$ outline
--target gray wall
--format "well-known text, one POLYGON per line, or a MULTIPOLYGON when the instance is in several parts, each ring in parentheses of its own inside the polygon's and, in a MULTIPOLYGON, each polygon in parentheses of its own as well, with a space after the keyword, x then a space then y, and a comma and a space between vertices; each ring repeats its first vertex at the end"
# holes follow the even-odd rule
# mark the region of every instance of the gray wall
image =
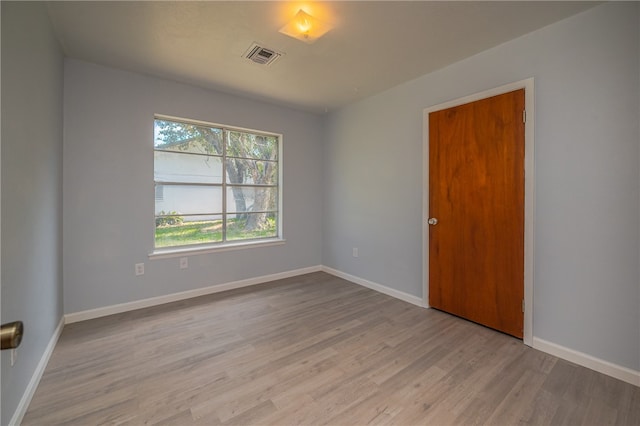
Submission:
POLYGON ((322 264, 419 297, 422 293, 422 116, 423 108, 534 76, 536 108, 535 139, 536 182, 534 293, 534 336, 633 369, 640 370, 640 279, 638 267, 640 233, 639 186, 639 73, 638 3, 613 3, 597 7, 337 111, 330 116, 326 127, 323 256, 322 264), (359 259, 351 257, 351 247, 360 247, 359 259))
POLYGON ((62 176, 62 102, 63 60, 59 47, 52 35, 45 5, 38 3, 17 3, 2 2, 1 59, 2 92, 1 97, 1 158, 1 244, 2 248, 1 261, 1 323, 20 320, 25 323, 25 335, 18 352, 17 363, 11 368, 9 351, 1 351, 2 425, 9 422, 62 316, 62 242, 61 238, 62 176))
POLYGON ((67 59, 65 63, 64 184, 64 310, 70 313, 218 284, 292 270, 321 264, 322 117, 164 80, 67 59), (284 245, 199 255, 190 257, 188 270, 179 270, 179 258, 149 260, 147 256, 154 248, 153 122, 155 113, 283 134, 283 183, 284 245), (134 263, 145 262, 145 276, 134 277, 134 263))

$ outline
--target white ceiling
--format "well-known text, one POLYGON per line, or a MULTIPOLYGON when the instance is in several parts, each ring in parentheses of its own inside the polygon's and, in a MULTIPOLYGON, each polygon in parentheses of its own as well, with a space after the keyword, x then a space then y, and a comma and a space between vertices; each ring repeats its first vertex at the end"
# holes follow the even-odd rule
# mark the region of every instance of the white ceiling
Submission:
POLYGON ((382 1, 278 2, 274 1, 150 2, 82 2, 50 2, 49 9, 55 31, 67 56, 119 68, 153 75, 314 112, 325 112, 392 87, 577 13, 598 4, 594 2, 483 2, 382 1), (301 8, 335 27, 312 46, 277 32, 301 8), (254 41, 285 54, 270 66, 261 66, 241 57, 254 41))

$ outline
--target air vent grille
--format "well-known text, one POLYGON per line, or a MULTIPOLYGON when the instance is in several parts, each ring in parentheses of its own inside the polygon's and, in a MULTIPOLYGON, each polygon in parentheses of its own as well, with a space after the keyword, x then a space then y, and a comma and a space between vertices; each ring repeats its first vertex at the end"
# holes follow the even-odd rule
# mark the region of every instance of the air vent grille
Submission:
POLYGON ((247 59, 259 64, 264 65, 270 65, 278 59, 282 54, 272 49, 267 48, 254 43, 245 53, 243 56, 247 59))

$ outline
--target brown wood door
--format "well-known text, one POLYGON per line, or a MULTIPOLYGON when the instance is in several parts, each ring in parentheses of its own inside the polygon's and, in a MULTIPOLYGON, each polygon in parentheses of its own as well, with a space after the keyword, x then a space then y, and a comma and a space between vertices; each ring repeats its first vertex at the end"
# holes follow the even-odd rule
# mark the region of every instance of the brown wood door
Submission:
POLYGON ((524 257, 524 89, 435 112, 429 113, 429 218, 437 218, 437 224, 429 226, 429 304, 433 307, 521 338, 523 333, 524 257))

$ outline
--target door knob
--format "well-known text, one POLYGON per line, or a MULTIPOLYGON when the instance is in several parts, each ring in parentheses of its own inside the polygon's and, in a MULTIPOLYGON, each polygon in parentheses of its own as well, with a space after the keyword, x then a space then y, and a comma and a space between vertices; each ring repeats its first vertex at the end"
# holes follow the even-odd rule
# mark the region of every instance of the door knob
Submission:
POLYGON ((436 225, 438 222, 437 218, 429 218, 428 220, 428 224, 431 225, 436 225))
POLYGON ((13 349, 17 348, 20 344, 23 336, 24 328, 23 323, 20 321, 4 324, 0 328, 1 350, 9 349, 13 349))

